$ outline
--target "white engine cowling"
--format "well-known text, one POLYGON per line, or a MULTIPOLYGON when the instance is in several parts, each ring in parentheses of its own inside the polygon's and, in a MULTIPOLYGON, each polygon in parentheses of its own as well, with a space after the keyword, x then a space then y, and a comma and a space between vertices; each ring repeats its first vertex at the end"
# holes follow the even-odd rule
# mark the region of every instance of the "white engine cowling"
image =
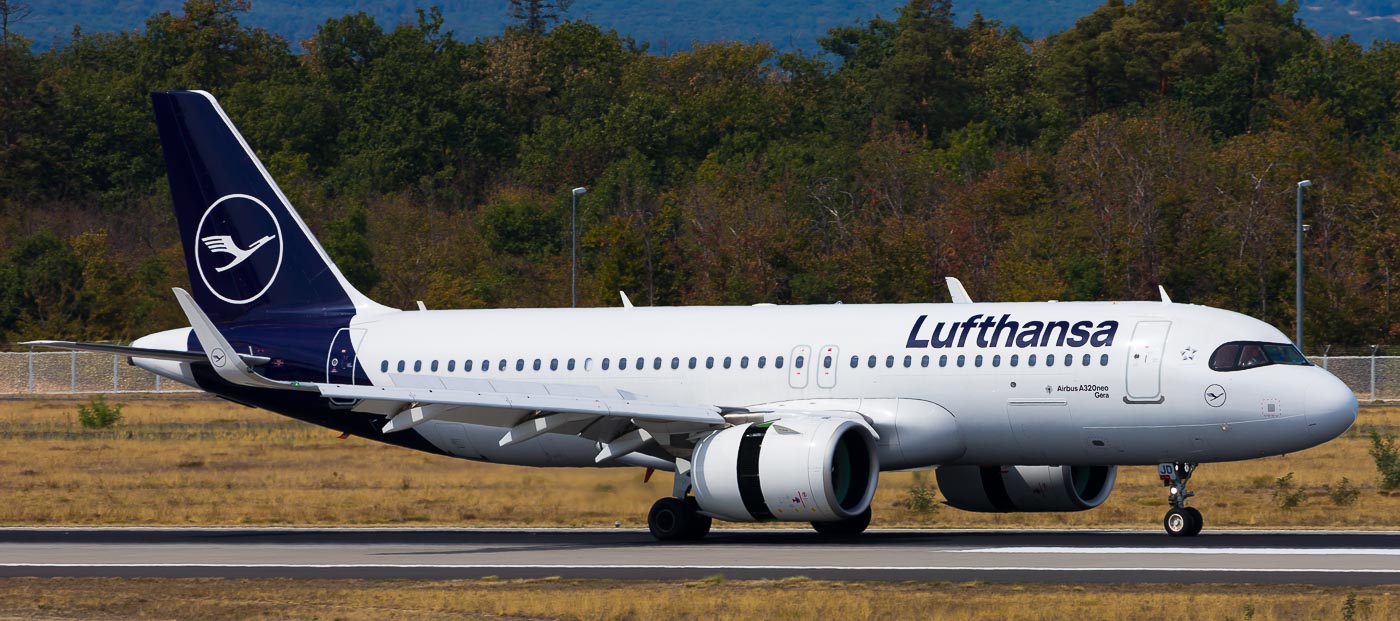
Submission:
POLYGON ((944 466, 937 469, 937 483, 949 505, 959 509, 977 512, 1065 512, 1086 510, 1099 506, 1109 497, 1116 479, 1116 466, 944 466))
POLYGON ((870 506, 877 484, 879 468, 873 435, 866 426, 850 419, 803 417, 760 423, 746 423, 711 434, 697 445, 692 460, 692 483, 695 497, 703 513, 731 521, 832 521, 858 516, 870 506))

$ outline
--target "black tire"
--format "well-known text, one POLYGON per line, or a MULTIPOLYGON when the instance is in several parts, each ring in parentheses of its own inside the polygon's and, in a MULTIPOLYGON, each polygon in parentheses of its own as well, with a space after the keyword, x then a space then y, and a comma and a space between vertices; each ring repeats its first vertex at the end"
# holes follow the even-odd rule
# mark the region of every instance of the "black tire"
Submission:
POLYGON ((872 509, 868 506, 863 512, 853 517, 841 520, 811 523, 814 529, 820 534, 831 537, 849 538, 857 536, 865 531, 871 522, 872 516, 872 509))
POLYGON ((691 540, 698 540, 704 538, 708 533, 712 526, 712 517, 698 514, 700 509, 697 500, 692 496, 688 496, 685 501, 689 514, 690 526, 689 530, 685 538, 691 540))
POLYGON ((692 521, 690 517, 694 514, 684 500, 670 497, 660 499, 653 504, 648 515, 648 525, 652 536, 661 541, 672 541, 686 539, 691 530, 692 521))
POLYGON ((1193 514, 1189 508, 1173 508, 1166 513, 1163 522, 1163 526, 1169 536, 1176 537, 1190 537, 1199 532, 1201 522, 1197 520, 1195 516, 1200 514, 1193 514))
POLYGON ((1191 524, 1188 532, 1185 536, 1195 536, 1199 534, 1203 528, 1203 517, 1200 511, 1193 507, 1185 507, 1184 509, 1189 515, 1191 519, 1191 524))

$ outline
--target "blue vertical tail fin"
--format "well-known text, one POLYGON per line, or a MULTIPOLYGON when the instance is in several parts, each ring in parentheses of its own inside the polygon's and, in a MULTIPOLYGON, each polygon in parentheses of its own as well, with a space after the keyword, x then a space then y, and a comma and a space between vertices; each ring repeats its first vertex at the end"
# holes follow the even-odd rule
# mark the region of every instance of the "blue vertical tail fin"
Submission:
POLYGON ((335 266, 211 94, 200 91, 172 91, 151 94, 194 300, 216 325, 262 322, 282 323, 300 318, 347 316, 383 308, 356 290, 335 266))

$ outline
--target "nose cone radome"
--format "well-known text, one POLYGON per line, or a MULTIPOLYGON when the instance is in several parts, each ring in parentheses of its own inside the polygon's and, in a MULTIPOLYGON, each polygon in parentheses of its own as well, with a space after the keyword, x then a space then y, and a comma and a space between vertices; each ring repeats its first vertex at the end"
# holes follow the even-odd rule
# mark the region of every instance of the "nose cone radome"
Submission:
POLYGON ((1318 368, 1319 376, 1308 389, 1306 417, 1310 432, 1321 443, 1341 435, 1355 422, 1358 411, 1358 402, 1354 393, 1343 382, 1324 370, 1318 368))

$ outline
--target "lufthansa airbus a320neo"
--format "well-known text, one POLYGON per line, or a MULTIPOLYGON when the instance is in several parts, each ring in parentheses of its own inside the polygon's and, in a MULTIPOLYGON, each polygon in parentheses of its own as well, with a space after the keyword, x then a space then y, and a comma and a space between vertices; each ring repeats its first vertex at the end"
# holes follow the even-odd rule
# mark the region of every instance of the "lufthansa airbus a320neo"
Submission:
POLYGON ((664 540, 703 538, 713 520, 809 522, 820 533, 851 536, 866 529, 880 471, 933 468, 948 505, 973 512, 1082 511, 1103 504, 1114 486, 1117 465, 1156 465, 1170 491, 1164 527, 1173 536, 1194 536, 1202 527, 1201 513, 1188 505, 1187 483, 1197 464, 1257 458, 1304 450, 1341 435, 1355 420, 1358 404, 1350 389, 1328 372, 1309 363, 1278 329, 1242 314, 1196 305, 1154 302, 976 303, 950 278, 954 303, 937 304, 474 310, 398 310, 377 304, 355 289, 335 266, 213 97, 204 91, 158 92, 152 98, 190 280, 190 291, 174 290, 191 326, 145 336, 129 346, 47 341, 36 344, 119 353, 141 368, 234 401, 365 438, 459 458, 536 467, 627 466, 675 472, 672 495, 657 501, 647 517, 652 535, 664 540))

